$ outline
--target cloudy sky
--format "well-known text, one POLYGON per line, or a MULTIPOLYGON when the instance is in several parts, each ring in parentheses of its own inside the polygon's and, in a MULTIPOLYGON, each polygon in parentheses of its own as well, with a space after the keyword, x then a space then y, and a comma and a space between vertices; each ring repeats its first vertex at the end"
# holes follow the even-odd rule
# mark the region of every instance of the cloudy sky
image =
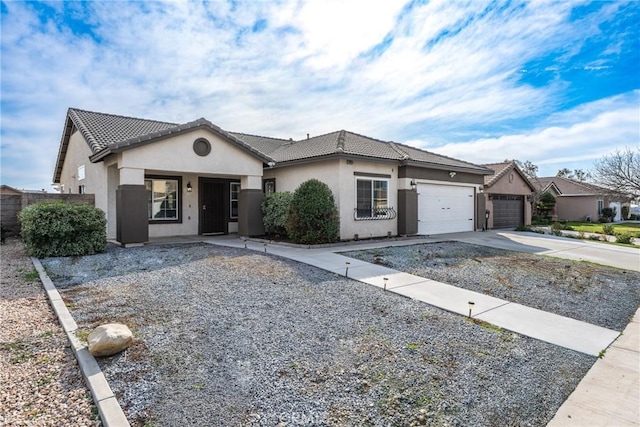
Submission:
POLYGON ((49 189, 67 107, 174 122, 185 122, 204 117, 226 130, 293 139, 344 129, 384 140, 393 140, 476 163, 498 162, 507 159, 529 160, 540 167, 539 176, 554 175, 561 167, 591 169, 593 161, 618 149, 640 146, 640 2, 537 1, 533 2, 341 0, 199 2, 33 2, 1 1, 1 183, 25 189, 49 189))

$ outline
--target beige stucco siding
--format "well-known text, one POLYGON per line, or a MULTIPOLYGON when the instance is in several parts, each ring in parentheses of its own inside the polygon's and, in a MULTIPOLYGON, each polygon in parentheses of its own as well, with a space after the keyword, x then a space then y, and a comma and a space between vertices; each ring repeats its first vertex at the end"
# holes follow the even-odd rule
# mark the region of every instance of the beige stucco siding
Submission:
POLYGON ((517 172, 511 171, 504 176, 503 176, 486 190, 490 193, 501 194, 528 195, 532 193, 532 189, 528 185, 517 172))
POLYGON ((208 176, 233 176, 254 175, 261 176, 263 164, 261 160, 251 155, 246 151, 238 147, 205 129, 198 129, 191 132, 131 149, 123 152, 119 168, 139 168, 147 170, 172 171, 180 171, 186 173, 208 174, 208 176), (193 150, 193 142, 199 138, 204 138, 211 143, 211 153, 206 156, 199 156, 193 150))
POLYGON ((594 196, 561 196, 556 198, 556 204, 555 208, 556 214, 559 220, 583 221, 588 214, 592 221, 597 221, 598 217, 597 202, 598 198, 594 196))
POLYGON ((103 210, 106 214, 108 210, 107 183, 107 172, 102 163, 91 163, 89 157, 93 154, 91 150, 80 132, 76 131, 70 137, 69 144, 60 177, 60 182, 64 187, 64 192, 75 194, 79 193, 79 186, 84 184, 86 193, 95 195, 95 206, 103 210), (85 178, 81 181, 78 176, 78 167, 85 166, 85 178))
POLYGON ((276 191, 281 192, 287 191, 294 192, 301 183, 311 178, 315 178, 327 184, 332 191, 338 210, 340 218, 340 236, 342 240, 353 239, 355 234, 362 238, 385 236, 389 233, 397 235, 397 218, 391 220, 359 221, 354 220, 354 210, 356 206, 356 174, 370 174, 376 179, 386 179, 375 176, 380 175, 389 176, 388 205, 397 210, 397 166, 389 163, 381 163, 358 160, 348 162, 344 159, 332 159, 324 161, 294 165, 265 171, 264 178, 276 178, 276 191))

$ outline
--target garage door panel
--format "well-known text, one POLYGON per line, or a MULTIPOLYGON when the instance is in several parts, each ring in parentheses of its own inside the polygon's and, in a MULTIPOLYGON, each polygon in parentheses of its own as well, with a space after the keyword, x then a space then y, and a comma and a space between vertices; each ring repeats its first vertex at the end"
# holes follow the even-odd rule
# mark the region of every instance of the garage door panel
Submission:
POLYGON ((493 228, 511 228, 523 224, 524 212, 523 196, 513 195, 496 195, 492 197, 493 209, 493 228))
POLYGON ((420 184, 418 188, 418 215, 419 219, 418 228, 419 234, 431 235, 436 234, 470 231, 474 231, 474 189, 470 187, 444 185, 420 184))

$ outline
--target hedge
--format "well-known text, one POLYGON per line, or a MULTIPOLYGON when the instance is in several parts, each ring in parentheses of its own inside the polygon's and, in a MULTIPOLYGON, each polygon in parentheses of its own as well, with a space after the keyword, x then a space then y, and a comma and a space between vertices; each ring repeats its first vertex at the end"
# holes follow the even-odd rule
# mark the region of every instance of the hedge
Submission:
POLYGON ((55 203, 41 203, 28 206, 20 212, 21 232, 23 241, 28 254, 39 258, 55 256, 77 256, 88 255, 103 252, 106 248, 106 219, 103 211, 88 204, 68 204, 57 202, 55 203))

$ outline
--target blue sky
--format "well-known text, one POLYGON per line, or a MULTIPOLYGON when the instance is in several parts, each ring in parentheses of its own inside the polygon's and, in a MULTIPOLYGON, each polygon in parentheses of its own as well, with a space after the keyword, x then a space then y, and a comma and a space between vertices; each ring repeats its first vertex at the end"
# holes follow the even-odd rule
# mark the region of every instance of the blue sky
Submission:
POLYGON ((552 176, 561 168, 591 170, 594 161, 618 149, 640 145, 640 2, 610 2, 548 1, 530 2, 341 0, 289 1, 141 2, 28 2, 6 1, 1 2, 1 183, 20 188, 49 190, 67 107, 174 122, 187 122, 203 116, 226 130, 295 139, 344 129, 384 140, 393 140, 476 163, 498 162, 507 159, 529 160, 540 167, 539 176, 552 176))

